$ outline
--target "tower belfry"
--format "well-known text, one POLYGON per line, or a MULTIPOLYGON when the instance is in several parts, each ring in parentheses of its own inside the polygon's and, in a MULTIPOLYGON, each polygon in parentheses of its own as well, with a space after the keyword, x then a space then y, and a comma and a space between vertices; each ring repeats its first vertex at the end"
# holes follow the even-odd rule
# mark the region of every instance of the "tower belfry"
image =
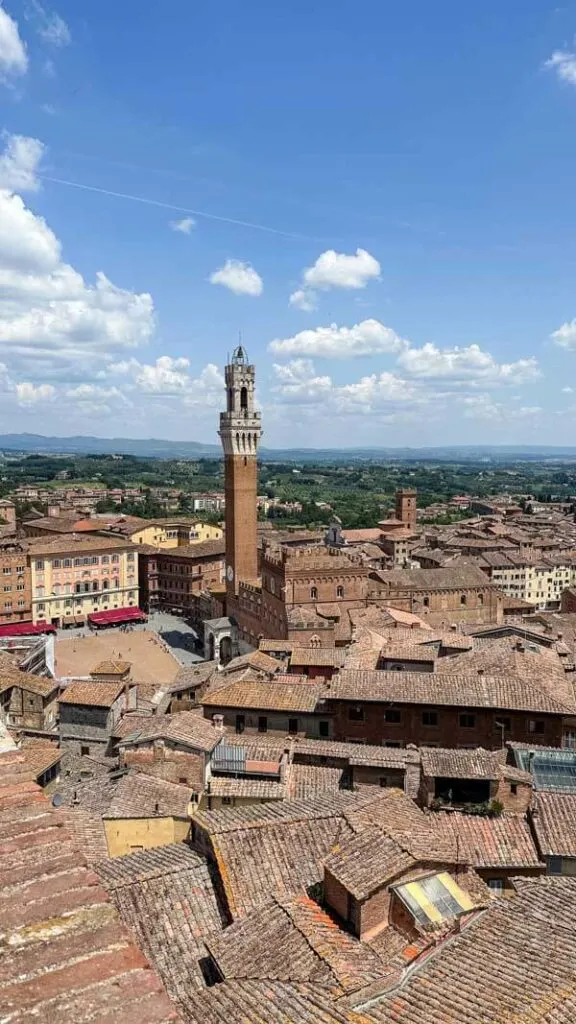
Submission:
POLYGON ((258 446, 261 435, 261 414, 254 410, 255 366, 249 363, 246 351, 242 345, 238 345, 225 369, 226 401, 226 411, 220 414, 220 436, 224 451, 225 465, 226 583, 228 595, 237 593, 239 580, 254 580, 258 574, 257 541, 257 458, 258 446))

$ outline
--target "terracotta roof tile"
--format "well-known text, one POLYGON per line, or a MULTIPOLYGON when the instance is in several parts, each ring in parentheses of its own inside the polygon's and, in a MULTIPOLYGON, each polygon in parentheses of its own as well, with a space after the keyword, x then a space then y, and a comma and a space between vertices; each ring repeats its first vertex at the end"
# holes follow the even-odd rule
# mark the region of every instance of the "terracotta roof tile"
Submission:
POLYGON ((216 691, 204 696, 201 703, 206 707, 249 708, 263 710, 280 710, 311 713, 315 710, 321 687, 311 683, 307 685, 244 680, 220 687, 216 691))
POLYGON ((188 1002, 188 1024, 274 1024, 370 1024, 366 1016, 336 1005, 331 999, 328 991, 315 985, 250 980, 225 982, 213 986, 188 1002))
POLYGON ((188 1004, 194 993, 203 991, 205 986, 200 963, 208 954, 203 940, 208 935, 214 936, 223 926, 212 878, 206 862, 185 844, 180 843, 106 860, 96 865, 95 869, 125 924, 134 935, 140 947, 158 973, 174 1002, 181 1007, 184 1018, 188 1021, 188 1004))
POLYGON ((209 951, 223 979, 246 979, 301 982, 313 982, 328 989, 336 996, 352 993, 377 981, 383 972, 382 962, 369 947, 343 931, 305 892, 292 895, 278 896, 233 924, 220 935, 208 940, 209 951))
POLYGON ((545 687, 514 677, 495 677, 484 675, 459 675, 418 672, 402 672, 370 670, 342 670, 332 680, 327 695, 330 700, 372 701, 383 702, 393 701, 401 704, 411 703, 441 706, 486 707, 501 709, 520 710, 559 715, 574 714, 576 707, 576 701, 569 703, 553 698, 545 687))
POLYGON ((0 1002, 4 1019, 20 1024, 51 1024, 55 1020, 82 1022, 122 1020, 123 1024, 160 1024, 181 1019, 142 953, 136 948, 94 874, 72 844, 69 812, 54 810, 35 784, 23 781, 8 786, 11 779, 22 778, 23 758, 9 751, 0 756, 0 909, 5 950, 0 960, 0 1002))
POLYGON ((191 792, 188 787, 136 772, 129 772, 114 784, 111 798, 108 807, 104 810, 103 817, 113 819, 159 817, 172 817, 187 819, 191 792))
POLYGON ((69 684, 60 696, 59 703, 64 704, 110 708, 122 692, 124 686, 124 682, 86 682, 78 681, 69 684))
POLYGON ((533 827, 541 854, 545 857, 556 856, 576 858, 576 793, 544 792, 540 791, 535 794, 532 818, 533 827))
POLYGON ((153 715, 136 722, 131 732, 125 732, 120 742, 120 746, 132 745, 136 746, 149 743, 156 739, 162 739, 206 752, 211 752, 221 739, 223 735, 216 731, 211 721, 191 711, 183 711, 170 715, 153 715))
POLYGON ((458 852, 461 859, 476 868, 504 868, 509 871, 513 869, 544 868, 537 853, 528 823, 520 815, 503 815, 497 818, 488 818, 456 812, 441 812, 430 815, 432 824, 441 836, 458 844, 458 852))

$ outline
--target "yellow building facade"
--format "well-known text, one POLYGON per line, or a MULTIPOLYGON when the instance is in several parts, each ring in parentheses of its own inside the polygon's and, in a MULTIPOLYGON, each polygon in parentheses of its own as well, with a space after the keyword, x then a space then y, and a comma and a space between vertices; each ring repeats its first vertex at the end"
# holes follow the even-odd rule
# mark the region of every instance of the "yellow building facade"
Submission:
POLYGON ((185 841, 189 837, 191 822, 189 818, 161 817, 114 819, 104 819, 104 826, 109 857, 123 856, 144 849, 148 849, 185 841))
POLYGON ((166 550, 210 540, 217 540, 223 538, 223 531, 220 527, 199 521, 184 520, 153 521, 143 526, 136 527, 130 538, 133 544, 144 544, 166 550))
POLYGON ((130 541, 93 535, 68 534, 60 537, 31 541, 28 556, 31 574, 32 608, 32 620, 34 624, 50 623, 59 626, 84 621, 91 613, 138 605, 138 557, 130 541))

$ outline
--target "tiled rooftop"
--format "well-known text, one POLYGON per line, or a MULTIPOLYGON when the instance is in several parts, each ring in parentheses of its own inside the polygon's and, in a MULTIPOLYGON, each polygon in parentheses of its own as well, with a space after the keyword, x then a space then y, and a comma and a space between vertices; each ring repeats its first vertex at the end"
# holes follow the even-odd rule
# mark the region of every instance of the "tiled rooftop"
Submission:
POLYGON ((120 742, 121 746, 149 743, 156 739, 162 739, 206 752, 211 752, 220 741, 223 736, 214 727, 210 721, 191 711, 183 711, 170 715, 150 716, 135 723, 133 731, 125 732, 120 742))
POLYGON ((130 771, 122 777, 114 784, 111 798, 107 807, 104 811, 103 817, 111 819, 161 817, 188 818, 188 807, 192 791, 188 787, 163 780, 152 776, 130 771))
POLYGON ((355 1011, 371 1024, 570 1024, 574 1019, 575 996, 576 938, 573 923, 576 906, 576 880, 566 877, 517 880, 518 895, 510 899, 497 901, 458 935, 411 971, 410 975, 384 996, 355 1006, 355 1011))
POLYGON ((484 675, 453 675, 422 672, 402 672, 370 670, 343 670, 332 679, 326 695, 330 700, 342 700, 411 703, 441 706, 487 707, 561 715, 574 714, 576 710, 576 699, 569 703, 552 697, 546 687, 514 677, 495 677, 484 675))
POLYGON ((334 1003, 327 990, 315 985, 250 980, 223 982, 190 999, 187 1005, 187 1024, 370 1024, 369 1019, 334 1003))
POLYGON ((535 794, 533 808, 532 821, 538 845, 542 856, 556 856, 576 858, 576 793, 544 792, 540 791, 535 794))
POLYGON ((174 1004, 170 1001, 158 977, 121 922, 97 878, 73 844, 69 812, 54 809, 33 781, 21 755, 14 750, 0 755, 0 914, 3 941, 0 959, 0 1003, 2 1020, 15 1024, 52 1024, 56 1021, 107 1024, 120 1020, 124 1024, 163 1024, 181 1019, 174 1004))
POLYGON ((64 704, 110 708, 122 692, 125 684, 121 682, 86 682, 78 681, 70 683, 59 697, 59 703, 64 704))
POLYGON ((335 996, 349 994, 377 981, 382 973, 382 962, 369 947, 343 931, 305 892, 291 895, 277 896, 233 924, 220 935, 208 940, 208 949, 224 980, 239 979, 302 982, 313 982, 329 990, 335 996))
POLYGON ((206 862, 185 844, 181 843, 139 852, 122 857, 106 860, 94 866, 103 886, 111 897, 122 919, 157 972, 174 1002, 180 1006, 184 1020, 188 1020, 187 1003, 195 992, 201 992, 205 988, 200 962, 208 954, 203 941, 207 935, 215 936, 223 926, 212 878, 206 862))
POLYGON ((261 710, 311 713, 315 710, 320 687, 314 684, 307 685, 270 682, 259 682, 251 680, 242 680, 222 687, 204 696, 202 703, 206 708, 217 707, 242 708, 261 710))
POLYGON ((441 836, 458 844, 458 852, 461 859, 476 868, 503 868, 507 870, 543 867, 537 852, 529 825, 521 815, 503 815, 497 818, 491 818, 454 812, 441 812, 431 815, 431 822, 441 836))

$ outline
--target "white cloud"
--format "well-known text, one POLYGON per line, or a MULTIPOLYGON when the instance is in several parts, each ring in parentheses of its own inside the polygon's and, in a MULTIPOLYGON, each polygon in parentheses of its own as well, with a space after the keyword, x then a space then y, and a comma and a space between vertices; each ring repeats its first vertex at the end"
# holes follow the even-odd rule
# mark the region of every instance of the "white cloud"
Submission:
POLYGON ((263 282, 261 277, 249 263, 238 260, 228 259, 223 267, 212 273, 209 279, 210 283, 222 285, 238 295, 261 296, 263 289, 263 282))
POLYGON ((381 411, 392 411, 399 406, 426 402, 426 395, 415 385, 405 381, 391 373, 372 374, 350 384, 341 385, 334 383, 330 375, 317 375, 313 362, 308 359, 296 359, 286 364, 274 364, 274 371, 277 383, 272 389, 280 402, 306 406, 315 405, 320 415, 354 414, 362 416, 381 411))
POLYGON ((143 364, 134 358, 110 365, 100 376, 127 378, 127 387, 154 397, 175 397, 183 400, 185 405, 190 406, 201 404, 212 407, 223 403, 224 378, 217 365, 209 363, 202 370, 197 378, 192 377, 190 370, 190 361, 183 357, 175 358, 168 356, 161 356, 152 364, 143 364))
POLYGON ((47 384, 35 385, 29 382, 22 382, 15 385, 15 389, 18 403, 23 406, 30 406, 35 405, 42 401, 53 400, 56 394, 56 390, 54 386, 47 384))
POLYGON ((549 60, 545 62, 545 67, 553 69, 561 80, 571 85, 576 86, 576 53, 567 51, 558 50, 554 52, 549 60))
POLYGON ((297 359, 285 364, 274 364, 273 368, 279 384, 273 388, 274 392, 280 395, 283 401, 294 402, 299 404, 314 403, 331 393, 333 387, 331 376, 317 376, 312 361, 307 359, 297 359))
POLYGON ((576 319, 574 319, 570 322, 567 322, 551 334, 551 338, 558 346, 571 350, 576 349, 576 319))
POLYGON ((360 289, 365 287, 370 280, 378 279, 380 275, 380 264, 372 255, 362 248, 358 248, 355 254, 338 253, 333 250, 328 250, 322 253, 313 265, 305 270, 303 274, 303 281, 307 286, 321 290, 328 290, 333 288, 350 289, 360 289))
POLYGON ((274 339, 268 347, 274 354, 289 355, 301 355, 328 358, 344 359, 375 354, 400 352, 407 344, 392 329, 373 319, 368 319, 352 327, 339 327, 335 324, 325 327, 301 331, 294 336, 286 339, 274 339))
POLYGON ((302 286, 291 294, 289 300, 290 304, 308 313, 316 308, 316 290, 327 291, 333 289, 364 289, 369 281, 380 279, 380 263, 364 249, 358 248, 355 254, 338 253, 334 250, 328 250, 322 253, 313 265, 305 269, 302 276, 302 286))
MULTIPOLYGON (((120 352, 146 344, 154 332, 154 314, 152 298, 147 292, 139 294, 120 288, 111 282, 103 272, 97 272, 95 284, 87 284, 80 273, 62 260, 60 242, 43 219, 27 208, 20 196, 0 189, 0 360, 9 361, 13 373, 46 377, 69 376, 71 371, 93 375, 101 365, 120 352)), ((16 163, 9 155, 16 151, 9 143, 7 151, 10 174, 17 166, 21 175, 33 177, 32 164, 16 163)))
POLYGON ((63 47, 71 43, 71 34, 68 26, 60 15, 43 7, 37 0, 30 0, 29 13, 28 15, 31 21, 35 24, 37 32, 44 41, 57 47, 63 47))
POLYGON ((289 296, 289 304, 305 312, 311 312, 316 308, 314 292, 298 289, 289 296))
POLYGON ((12 192, 19 191, 36 191, 40 185, 36 174, 40 162, 45 150, 43 143, 34 138, 17 135, 6 136, 6 147, 0 158, 0 187, 12 192))
POLYGON ((574 390, 571 386, 566 386, 561 389, 562 393, 571 394, 572 394, 574 390))
POLYGON ((398 363, 410 375, 417 378, 460 381, 490 381, 516 384, 537 378, 540 374, 537 362, 533 357, 506 364, 499 364, 490 353, 484 351, 474 344, 464 348, 440 349, 433 344, 428 343, 420 348, 407 348, 399 355, 398 363))
POLYGON ((108 372, 113 374, 130 376, 138 389, 149 394, 162 395, 173 395, 180 394, 188 389, 190 385, 189 367, 191 362, 185 358, 173 358, 169 356, 163 356, 158 358, 154 364, 142 364, 135 359, 111 365, 108 372))
POLYGON ((4 8, 0 5, 0 81, 9 82, 12 78, 26 73, 28 66, 28 59, 25 46, 20 37, 17 23, 10 17, 4 8))
POLYGON ((185 234, 190 234, 192 229, 196 226, 196 222, 194 218, 190 217, 186 217, 182 219, 170 222, 170 227, 173 231, 185 234))

